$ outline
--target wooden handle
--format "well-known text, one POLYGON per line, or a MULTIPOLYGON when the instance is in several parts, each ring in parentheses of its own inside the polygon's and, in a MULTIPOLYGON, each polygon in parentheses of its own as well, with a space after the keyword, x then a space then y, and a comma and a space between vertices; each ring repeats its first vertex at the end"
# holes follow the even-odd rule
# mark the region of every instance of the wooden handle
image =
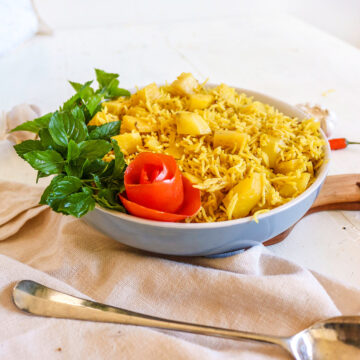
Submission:
MULTIPOLYGON (((360 210, 360 174, 347 174, 343 175, 333 175, 327 177, 319 194, 316 200, 304 217, 316 212, 328 210, 360 210)), ((282 241, 286 238, 296 224, 296 222, 294 225, 280 234, 264 243, 265 246, 273 245, 282 241)))
POLYGON ((344 175, 335 175, 327 177, 321 190, 316 200, 310 209, 311 213, 318 211, 329 210, 351 210, 352 205, 356 211, 360 204, 360 174, 346 174, 344 175))

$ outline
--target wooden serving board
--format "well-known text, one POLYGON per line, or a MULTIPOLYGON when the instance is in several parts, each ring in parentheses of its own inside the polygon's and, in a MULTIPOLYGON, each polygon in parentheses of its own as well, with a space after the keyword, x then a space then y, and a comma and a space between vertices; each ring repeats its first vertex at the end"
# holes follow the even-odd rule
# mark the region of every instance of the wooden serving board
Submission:
MULTIPOLYGON (((360 174, 346 174, 344 175, 335 175, 327 177, 316 200, 304 217, 317 212, 329 210, 360 210, 360 174)), ((265 246, 272 245, 283 241, 292 230, 297 223, 294 224, 294 225, 282 233, 264 243, 265 246)))

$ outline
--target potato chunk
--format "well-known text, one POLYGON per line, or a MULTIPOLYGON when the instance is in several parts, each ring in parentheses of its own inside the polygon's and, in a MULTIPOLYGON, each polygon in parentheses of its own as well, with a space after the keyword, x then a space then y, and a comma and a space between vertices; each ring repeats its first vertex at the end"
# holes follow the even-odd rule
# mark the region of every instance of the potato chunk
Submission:
POLYGON ((284 197, 291 197, 297 194, 299 194, 306 190, 308 184, 311 177, 310 173, 302 173, 300 177, 293 182, 284 184, 279 190, 280 195, 284 197))
POLYGON ((191 73, 182 73, 171 85, 171 89, 174 94, 182 96, 187 96, 194 93, 194 90, 199 86, 198 82, 193 76, 191 73))
POLYGON ((102 107, 106 108, 108 113, 110 113, 114 115, 120 115, 123 109, 123 104, 119 102, 115 101, 109 101, 102 103, 102 107))
POLYGON ((223 146, 221 147, 234 148, 236 145, 236 149, 240 150, 242 151, 245 147, 248 141, 249 137, 247 134, 236 131, 226 130, 216 130, 214 134, 214 138, 213 143, 214 147, 223 146))
POLYGON ((126 155, 132 154, 133 153, 137 151, 137 146, 141 146, 142 145, 142 141, 141 137, 139 133, 131 132, 133 133, 127 133, 115 136, 111 138, 117 141, 120 148, 122 152, 126 155))
POLYGON ((291 160, 280 162, 281 163, 275 165, 275 169, 277 173, 281 173, 282 174, 287 175, 296 171, 296 170, 300 170, 302 172, 306 171, 306 166, 305 162, 301 159, 293 159, 295 160, 291 160))
POLYGON ((158 98, 161 95, 158 86, 154 83, 153 83, 146 86, 133 95, 133 99, 137 101, 141 101, 145 102, 148 100, 154 100, 158 98))
POLYGON ((213 101, 213 96, 209 94, 191 94, 189 98, 189 102, 188 107, 189 105, 189 110, 194 111, 192 110, 199 109, 204 109, 209 107, 213 101))
POLYGON ((131 132, 132 130, 136 130, 136 126, 135 125, 137 118, 129 115, 124 115, 126 116, 123 116, 121 124, 121 131, 124 132, 131 132))
POLYGON ((151 121, 150 119, 144 118, 137 118, 133 116, 128 115, 124 115, 122 119, 121 130, 123 132, 128 132, 134 130, 136 130, 141 133, 145 133, 150 132, 157 131, 158 128, 156 124, 151 121))
POLYGON ((120 119, 116 116, 108 113, 106 113, 102 111, 98 111, 90 121, 88 124, 88 125, 93 126, 99 126, 110 122, 117 121, 120 119))
POLYGON ((281 141, 281 140, 272 136, 269 136, 267 140, 269 140, 267 142, 261 145, 261 149, 267 156, 267 160, 268 164, 265 164, 272 168, 276 165, 275 164, 276 160, 280 151, 281 150, 279 145, 281 141))
POLYGON ((184 176, 193 184, 199 184, 203 181, 202 180, 195 176, 189 173, 185 172, 184 171, 183 176, 184 176))
POLYGON ((170 144, 170 145, 165 151, 166 154, 169 155, 173 156, 176 159, 180 159, 182 157, 183 153, 183 148, 175 145, 176 144, 170 144))
POLYGON ((211 129, 205 120, 199 115, 195 113, 183 111, 176 114, 176 118, 177 130, 178 134, 191 135, 195 136, 198 135, 203 135, 211 133, 211 129))
POLYGON ((262 177, 259 173, 255 173, 250 176, 240 181, 236 186, 232 188, 223 200, 223 202, 227 210, 229 218, 239 218, 247 216, 250 212, 256 205, 261 199, 262 195, 263 185, 262 177))

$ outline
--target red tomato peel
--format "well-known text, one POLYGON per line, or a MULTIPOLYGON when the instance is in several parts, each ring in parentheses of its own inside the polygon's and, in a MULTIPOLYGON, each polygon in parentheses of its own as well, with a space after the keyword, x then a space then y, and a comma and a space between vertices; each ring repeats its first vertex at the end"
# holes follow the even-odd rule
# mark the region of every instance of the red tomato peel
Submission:
POLYGON ((185 177, 181 174, 182 178, 184 199, 180 209, 175 213, 170 213, 149 208, 138 204, 127 199, 124 195, 120 194, 119 195, 121 201, 124 206, 129 213, 135 216, 148 219, 153 220, 168 222, 177 222, 183 220, 188 217, 194 216, 199 210, 201 206, 200 190, 193 187, 190 181, 185 177))
POLYGON ((169 213, 176 213, 181 206, 184 200, 184 194, 182 176, 174 158, 167 155, 144 152, 139 154, 129 165, 125 172, 124 181, 127 200, 147 208, 169 213))

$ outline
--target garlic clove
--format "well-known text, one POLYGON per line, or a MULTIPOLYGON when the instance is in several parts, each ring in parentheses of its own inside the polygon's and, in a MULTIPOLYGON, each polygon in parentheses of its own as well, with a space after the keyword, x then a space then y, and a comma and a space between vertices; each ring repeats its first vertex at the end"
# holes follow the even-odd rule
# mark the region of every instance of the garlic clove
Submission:
POLYGON ((338 118, 334 112, 321 106, 322 105, 305 103, 306 104, 297 104, 296 107, 305 113, 312 117, 317 121, 320 122, 320 125, 327 137, 331 137, 338 123, 338 118))

